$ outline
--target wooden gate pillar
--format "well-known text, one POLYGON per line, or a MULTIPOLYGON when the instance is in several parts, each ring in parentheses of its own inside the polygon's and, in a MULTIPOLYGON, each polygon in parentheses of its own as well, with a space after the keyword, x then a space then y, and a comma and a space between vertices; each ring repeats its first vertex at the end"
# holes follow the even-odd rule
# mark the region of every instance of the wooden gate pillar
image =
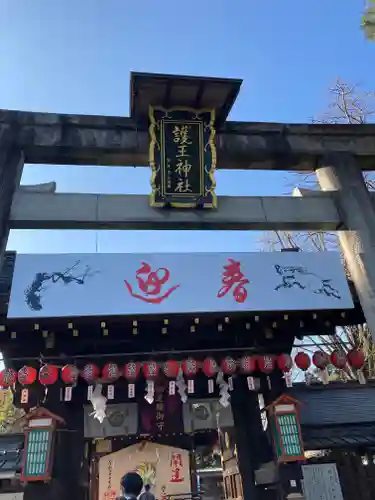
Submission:
POLYGON ((375 208, 363 178, 363 174, 354 157, 346 154, 332 153, 323 158, 320 167, 315 170, 322 191, 334 191, 336 205, 345 226, 341 229, 346 229, 350 231, 338 231, 339 240, 351 278, 355 285, 365 317, 373 338, 375 341, 375 208))
POLYGON ((237 452, 238 466, 242 481, 243 496, 244 500, 261 500, 263 497, 262 492, 263 488, 255 485, 255 471, 261 467, 261 465, 272 460, 272 449, 264 431, 263 430, 258 400, 258 395, 256 391, 249 391, 245 377, 239 375, 234 382, 234 389, 231 394, 231 401, 233 417, 235 429, 234 434, 237 452))

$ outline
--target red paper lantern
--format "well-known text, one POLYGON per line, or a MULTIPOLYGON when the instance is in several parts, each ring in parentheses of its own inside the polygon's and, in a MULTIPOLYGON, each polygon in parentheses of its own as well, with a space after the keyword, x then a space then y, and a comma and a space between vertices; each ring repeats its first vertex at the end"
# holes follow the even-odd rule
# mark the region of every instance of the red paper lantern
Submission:
POLYGON ((347 361, 345 353, 341 350, 336 349, 332 352, 330 356, 330 360, 333 365, 334 366, 339 369, 344 369, 346 365, 346 361, 347 361))
POLYGON ((129 381, 134 381, 139 375, 141 366, 140 363, 131 361, 127 363, 126 363, 123 370, 123 377, 129 381))
POLYGON ((165 375, 169 378, 176 378, 179 372, 180 368, 180 364, 178 361, 174 360, 169 360, 164 363, 163 367, 163 371, 165 375))
POLYGON ((90 363, 85 365, 82 371, 81 375, 83 379, 87 381, 86 382, 90 383, 96 380, 99 376, 100 371, 98 367, 94 364, 90 363))
POLYGON ((257 370, 257 361, 255 356, 245 356, 240 359, 239 365, 240 367, 240 371, 245 374, 250 374, 257 370))
POLYGON ((350 366, 355 369, 360 369, 364 366, 365 362, 365 355, 362 349, 353 349, 347 353, 347 361, 350 366))
POLYGON ((21 385, 30 385, 34 383, 36 381, 37 377, 37 371, 34 367, 28 366, 22 366, 24 367, 20 368, 17 375, 18 381, 21 385))
POLYGON ((75 384, 77 381, 79 375, 79 371, 77 367, 69 364, 64 366, 61 370, 61 377, 62 381, 66 384, 75 384))
POLYGON ((268 355, 261 355, 263 356, 259 356, 257 360, 260 371, 267 374, 271 373, 274 369, 275 365, 275 360, 274 356, 268 355))
POLYGON ((203 373, 208 377, 213 377, 218 371, 218 365, 215 359, 211 358, 206 358, 203 362, 202 369, 203 373))
POLYGON ((294 359, 294 361, 297 367, 303 371, 307 371, 311 365, 311 361, 309 355, 304 352, 298 352, 294 359))
POLYGON ((41 384, 46 385, 51 385, 57 382, 59 373, 59 371, 57 367, 53 365, 45 365, 40 368, 39 373, 39 380, 41 384))
POLYGON ((188 359, 183 361, 182 364, 182 369, 184 374, 188 377, 190 377, 194 376, 198 373, 199 369, 198 362, 192 358, 188 358, 188 359))
POLYGON ((329 356, 326 352, 322 351, 316 351, 313 355, 312 361, 316 367, 322 370, 326 369, 329 364, 330 360, 329 356))
POLYGON ((17 372, 11 368, 7 368, 7 369, 1 371, 0 374, 0 385, 4 387, 7 387, 12 386, 16 383, 17 379, 17 372))
POLYGON ((291 356, 288 354, 279 354, 277 358, 277 365, 279 369, 283 372, 289 372, 293 366, 293 362, 291 356))
POLYGON ((155 361, 148 361, 143 364, 143 370, 146 380, 152 380, 157 378, 159 371, 160 367, 158 363, 155 361))
POLYGON ((104 380, 112 382, 113 381, 117 380, 120 376, 120 370, 117 364, 112 362, 108 362, 104 367, 102 371, 102 376, 104 380))
POLYGON ((231 357, 225 357, 221 362, 221 369, 224 374, 226 374, 230 375, 234 373, 235 373, 237 366, 236 360, 235 360, 231 357))

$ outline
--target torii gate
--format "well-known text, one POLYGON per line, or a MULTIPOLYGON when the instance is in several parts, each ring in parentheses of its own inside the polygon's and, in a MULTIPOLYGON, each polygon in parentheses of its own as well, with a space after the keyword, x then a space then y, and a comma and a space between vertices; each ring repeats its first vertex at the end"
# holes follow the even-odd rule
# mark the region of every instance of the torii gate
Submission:
POLYGON ((240 89, 241 80, 146 74, 132 73, 131 78, 130 117, 82 116, 0 110, 0 263, 3 257, 10 229, 197 229, 322 230, 338 231, 340 243, 369 327, 375 340, 375 211, 371 195, 365 185, 361 171, 372 170, 375 157, 375 125, 326 125, 236 122, 225 121, 240 89), (149 144, 147 128, 148 107, 152 103, 166 107, 181 106, 212 108, 216 110, 217 152, 217 169, 261 169, 315 171, 322 191, 311 196, 287 197, 219 197, 217 210, 192 209, 188 210, 150 208, 147 196, 80 194, 57 194, 49 190, 18 189, 24 163, 35 164, 149 166, 148 152, 149 144))

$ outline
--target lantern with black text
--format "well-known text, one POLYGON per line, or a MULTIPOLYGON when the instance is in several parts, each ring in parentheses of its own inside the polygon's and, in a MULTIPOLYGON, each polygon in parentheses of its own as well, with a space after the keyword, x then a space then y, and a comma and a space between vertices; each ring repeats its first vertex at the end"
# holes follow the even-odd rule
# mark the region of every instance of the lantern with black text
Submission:
POLYGON ((116 381, 120 376, 120 370, 117 364, 112 362, 108 362, 104 367, 102 371, 102 376, 105 381, 110 383, 116 381))
POLYGON ((297 367, 303 371, 307 371, 311 365, 311 361, 309 355, 304 352, 299 352, 295 355, 294 361, 297 367))
POLYGON ((98 367, 94 364, 90 363, 85 365, 81 373, 82 378, 89 384, 91 384, 96 380, 98 379, 100 371, 98 367))
POLYGON ((344 369, 347 361, 345 353, 341 350, 337 349, 332 352, 330 356, 330 360, 333 366, 334 366, 339 369, 344 369))
POLYGON ((76 384, 78 379, 79 374, 79 370, 76 366, 67 364, 61 370, 61 378, 64 383, 68 385, 72 384, 76 384))
POLYGON ((328 354, 322 350, 314 352, 312 360, 315 366, 319 369, 319 373, 324 384, 328 384, 329 379, 328 372, 327 368, 330 362, 330 358, 328 354))
POLYGON ((194 378, 197 374, 199 370, 199 366, 198 362, 194 359, 192 358, 188 358, 182 362, 182 370, 187 379, 187 390, 188 394, 193 394, 195 391, 194 382, 194 378))
POLYGON ((221 371, 225 374, 230 375, 234 374, 237 368, 237 365, 236 360, 231 357, 225 357, 221 362, 221 371))
POLYGON ((46 386, 54 384, 57 382, 59 373, 57 366, 51 365, 45 365, 40 368, 39 373, 39 380, 41 384, 46 386))
POLYGON ((292 359, 290 355, 288 354, 281 354, 277 356, 277 365, 279 369, 283 372, 289 372, 291 369, 293 365, 292 359))
POLYGON ((275 364, 275 360, 274 356, 270 355, 260 355, 262 356, 258 356, 257 360, 260 371, 264 373, 269 374, 274 370, 275 364))
POLYGON ((0 386, 5 387, 10 387, 14 385, 16 383, 17 379, 17 373, 14 369, 10 368, 1 371, 0 374, 0 386))
POLYGON ((36 381, 37 377, 37 371, 34 367, 28 366, 24 366, 18 370, 17 378, 19 383, 24 386, 33 384, 36 381))
POLYGON ((209 378, 208 383, 208 391, 211 395, 214 391, 214 380, 212 379, 217 373, 219 369, 218 365, 215 359, 211 358, 206 358, 203 362, 202 366, 202 370, 205 375, 209 378))

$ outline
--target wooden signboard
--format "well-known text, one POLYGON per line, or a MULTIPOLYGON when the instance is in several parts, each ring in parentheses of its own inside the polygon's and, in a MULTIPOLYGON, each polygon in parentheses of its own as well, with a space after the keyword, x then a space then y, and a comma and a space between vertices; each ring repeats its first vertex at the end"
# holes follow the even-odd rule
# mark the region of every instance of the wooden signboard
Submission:
POLYGON ((150 204, 154 207, 162 207, 169 206, 179 208, 216 208, 215 180, 214 176, 216 165, 215 130, 214 126, 215 116, 215 110, 174 109, 166 109, 159 107, 150 107, 149 113, 150 131, 149 163, 152 168, 152 177, 151 181, 152 189, 150 204))
POLYGON ((22 481, 30 482, 33 481, 45 481, 51 478, 52 474, 53 456, 54 432, 53 427, 49 426, 48 427, 28 428, 25 433, 25 448, 24 452, 25 456, 21 476, 22 481))

